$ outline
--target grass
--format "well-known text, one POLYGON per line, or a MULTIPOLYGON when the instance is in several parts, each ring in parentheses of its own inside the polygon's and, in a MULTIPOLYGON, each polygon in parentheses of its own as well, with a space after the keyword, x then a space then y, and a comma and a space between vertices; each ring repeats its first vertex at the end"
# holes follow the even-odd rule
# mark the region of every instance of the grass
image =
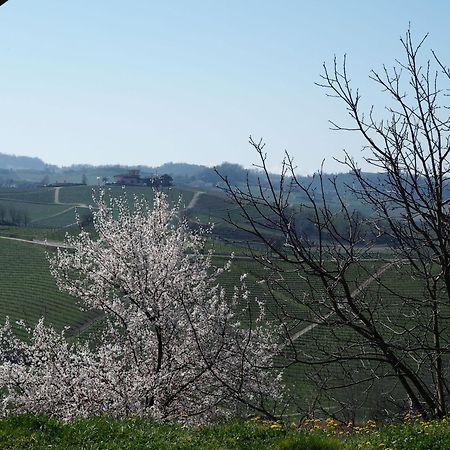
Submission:
POLYGON ((66 210, 69 207, 65 205, 58 205, 50 203, 41 203, 27 202, 16 199, 8 199, 4 200, 0 200, 0 202, 7 211, 11 208, 16 208, 14 209, 25 211, 28 215, 31 226, 34 223, 59 214, 66 210))
POLYGON ((34 227, 57 228, 64 228, 69 227, 76 224, 76 214, 78 213, 80 217, 82 217, 90 212, 89 208, 79 207, 70 207, 65 206, 63 210, 59 213, 42 218, 42 219, 33 221, 32 224, 34 227))
MULTIPOLYGON (((75 222, 75 206, 81 215, 86 214, 87 210, 78 205, 93 205, 92 194, 98 192, 99 186, 62 186, 59 191, 59 204, 55 204, 55 188, 41 187, 30 189, 22 189, 0 188, 0 203, 8 211, 11 207, 26 212, 29 218, 29 225, 35 228, 63 228, 69 226, 75 222)), ((203 192, 193 208, 186 209, 197 191, 191 188, 175 186, 164 190, 167 194, 170 202, 176 203, 181 197, 181 213, 187 217, 190 222, 196 225, 200 222, 203 226, 214 222, 214 235, 229 239, 238 239, 242 241, 249 238, 248 233, 240 232, 224 221, 228 211, 238 222, 242 220, 236 207, 231 204, 224 195, 218 192, 203 192)), ((151 204, 154 193, 153 189, 146 187, 135 187, 129 186, 124 189, 119 186, 108 186, 104 188, 110 195, 115 196, 122 195, 124 191, 131 205, 134 196, 144 196, 151 204)))
MULTIPOLYGON (((45 316, 47 321, 60 330, 68 324, 74 332, 96 314, 80 311, 74 299, 67 295, 58 291, 49 271, 45 254, 46 248, 37 245, 0 239, 0 324, 8 315, 13 323, 22 318, 32 326, 40 317, 45 316)), ((241 273, 249 273, 246 282, 251 294, 250 298, 258 297, 266 305, 267 317, 275 315, 281 303, 287 313, 299 319, 292 322, 292 333, 307 327, 308 310, 285 293, 276 291, 274 299, 263 284, 257 282, 265 275, 264 270, 252 260, 236 258, 233 262, 231 271, 221 275, 219 282, 230 296, 233 292, 233 286, 238 285, 241 273)), ((296 363, 291 365, 285 370, 284 381, 293 390, 295 398, 292 402, 292 415, 297 413, 296 405, 303 405, 317 394, 317 388, 310 380, 311 369, 304 365, 296 363)), ((295 347, 299 353, 320 354, 321 348, 334 349, 348 341, 349 337, 338 330, 333 334, 318 327, 297 340, 295 347)), ((377 417, 377 410, 381 409, 379 393, 387 386, 376 386, 363 405, 356 408, 359 417, 377 417)), ((400 276, 396 269, 384 274, 406 294, 420 293, 418 282, 412 282, 409 276, 400 276)), ((56 230, 17 228, 18 236, 27 239, 46 237, 50 239, 61 239, 62 229, 56 230)), ((284 272, 285 282, 293 292, 301 294, 309 289, 301 274, 284 272)), ((380 266, 380 261, 367 262, 366 273, 353 272, 354 285, 364 280, 380 266)), ((364 389, 354 391, 347 390, 342 394, 358 401, 362 398, 364 389)), ((294 357, 293 350, 288 346, 279 361, 292 361, 294 357)), ((239 317, 244 327, 249 325, 249 316, 241 312, 239 317)), ((395 302, 387 296, 387 301, 391 302, 390 309, 402 314, 401 309, 397 308, 395 302)), ((342 372, 336 367, 333 377, 336 382, 342 379, 342 372)), ((218 257, 213 260, 220 267, 225 263, 226 258, 218 257)), ((231 249, 221 245, 222 251, 239 250, 238 245, 231 245, 231 249)), ((13 234, 14 228, 4 228, 0 232, 4 234, 13 234)), ((92 329, 101 328, 102 324, 97 322, 92 329)), ((89 329, 83 334, 90 335, 89 329)), ((367 289, 367 295, 372 290, 367 289)))
POLYGON ((14 200, 19 202, 42 203, 40 204, 50 203, 54 203, 54 188, 42 187, 39 187, 31 189, 22 189, 4 188, 0 189, 0 202, 4 199, 14 200))
MULTIPOLYGON (((49 271, 45 254, 46 248, 37 245, 0 239, 0 319, 0 323, 9 315, 12 323, 22 318, 31 325, 44 315, 47 322, 60 329, 69 324, 74 332, 96 314, 80 311, 74 299, 67 295, 58 291, 49 271)), ((240 275, 245 272, 249 274, 246 280, 252 298, 257 297, 265 303, 269 318, 277 310, 278 304, 267 291, 264 284, 258 283, 259 278, 264 275, 264 270, 249 259, 236 258, 232 264, 232 270, 221 275, 219 281, 229 295, 232 295, 234 286, 239 284, 240 275)), ((313 394, 315 387, 311 385, 306 373, 307 368, 299 364, 294 364, 285 371, 285 382, 294 389, 299 404, 313 394)), ((325 342, 329 345, 338 345, 333 342, 328 342, 322 331, 318 329, 298 340, 298 350, 310 349, 314 351, 316 344, 325 342)), ((303 318, 308 314, 304 307, 294 301, 285 294, 280 292, 276 294, 276 300, 285 306, 287 312, 296 317, 303 318)), ((22 232, 18 236, 26 239, 44 237, 56 239, 63 237, 58 235, 62 230, 54 230, 18 228, 22 232)), ((284 277, 292 290, 303 293, 307 288, 305 282, 298 274, 291 273, 284 277)), ((240 318, 245 327, 250 320, 247 314, 241 313, 240 318)), ((214 258, 214 263, 221 267, 225 262, 226 258, 214 258)), ((301 329, 308 324, 299 320, 294 329, 301 329)), ((364 412, 364 416, 372 415, 370 410, 364 412)), ((101 324, 95 324, 94 329, 101 327, 101 324)), ((7 234, 8 228, 2 231, 7 234)), ((88 335, 91 330, 85 330, 88 335)), ((239 250, 235 246, 232 250, 239 250)))
MULTIPOLYGON (((38 246, 1 241, 0 249, 0 323, 7 314, 14 321, 23 317, 32 325, 43 315, 60 330, 66 324, 78 329, 89 317, 78 310, 73 299, 58 291, 49 273, 43 249, 38 246)), ((78 232, 77 227, 62 228, 74 222, 75 212, 69 203, 90 203, 92 186, 61 187, 59 200, 70 205, 54 205, 54 189, 44 188, 33 190, 0 189, 0 197, 8 198, 2 202, 27 209, 33 220, 32 227, 0 227, 0 234, 27 239, 63 240, 65 232, 78 232)), ((256 296, 265 303, 269 314, 278 310, 280 304, 284 306, 286 312, 296 318, 292 325, 292 333, 307 326, 308 310, 285 292, 278 291, 273 298, 258 280, 268 274, 251 260, 237 258, 233 263, 231 272, 224 274, 219 281, 229 293, 233 293, 233 286, 239 284, 240 275, 245 272, 249 274, 246 281, 252 297, 256 296)), ((196 216, 206 223, 210 220, 216 223, 215 233, 233 239, 232 243, 217 239, 211 244, 217 252, 226 255, 232 253, 245 254, 245 238, 221 220, 230 206, 223 195, 208 192, 199 196, 195 207, 184 212, 192 222, 196 216)), ((329 332, 317 328, 296 342, 296 350, 316 354, 322 348, 336 348, 340 343, 336 336, 348 339, 337 331, 333 337, 329 332)), ((294 364, 285 371, 285 382, 296 389, 300 404, 315 392, 306 375, 307 368, 299 364, 294 364)), ((407 296, 422 296, 423 286, 406 274, 394 268, 383 275, 383 280, 388 280, 393 289, 407 296)), ((298 272, 286 270, 283 274, 284 284, 293 292, 300 296, 310 288, 298 272)), ((379 302, 378 314, 384 315, 388 310, 392 317, 400 320, 404 313, 391 293, 385 292, 383 302, 379 302)), ((352 273, 352 290, 379 268, 382 262, 374 261, 367 263, 365 270, 352 273)), ((373 417, 378 406, 380 387, 374 390, 374 398, 366 401, 364 410, 357 410, 361 417, 373 417)), ((175 187, 168 190, 169 199, 175 202, 181 193, 187 206, 196 190, 175 187)), ((153 196, 153 190, 143 187, 128 187, 125 191, 130 200, 133 195, 143 195, 150 201, 153 196)), ((364 292, 376 300, 378 294, 375 283, 364 292)), ((122 193, 122 187, 111 187, 111 194, 122 193)), ((360 398, 361 391, 349 393, 351 398, 360 398)), ((225 257, 214 259, 219 266, 224 265, 225 257)), ((241 323, 246 324, 247 317, 243 313, 241 323)), ((85 209, 78 207, 80 214, 86 213, 85 209)), ((318 285, 317 293, 323 292, 318 285)), ((237 213, 234 209, 232 213, 237 218, 237 213)), ((293 355, 287 354, 291 361, 293 355)), ((424 314, 424 320, 430 315, 424 314)))
MULTIPOLYGON (((406 297, 422 302, 425 297, 423 281, 412 278, 408 265, 402 268, 393 267, 382 275, 383 280, 392 291, 381 288, 374 282, 366 287, 361 295, 372 305, 373 316, 381 323, 388 323, 387 317, 391 318, 392 323, 409 325, 408 309, 401 306, 402 301, 393 292, 397 292, 406 297)), ((250 260, 236 259, 233 263, 232 270, 219 280, 229 293, 234 284, 238 284, 239 276, 245 272, 249 273, 246 281, 251 293, 250 298, 256 296, 263 301, 269 313, 279 311, 279 305, 283 306, 285 312, 293 318, 291 335, 307 326, 309 312, 306 307, 282 291, 274 292, 275 298, 267 292, 264 284, 259 284, 257 280, 265 276, 263 269, 250 260)), ((306 360, 312 356, 325 359, 327 354, 332 351, 348 354, 361 352, 361 337, 343 326, 330 329, 316 327, 295 341, 295 349, 288 345, 279 361, 294 361, 297 353, 300 359, 306 360)), ((369 382, 362 382, 358 387, 349 386, 333 394, 349 405, 347 418, 354 412, 358 418, 381 417, 384 413, 385 408, 392 408, 387 398, 381 393, 390 392, 401 401, 403 393, 393 380, 382 376, 386 366, 379 368, 380 380, 374 380, 372 387, 369 382)), ((296 407, 311 403, 317 395, 317 386, 311 380, 314 376, 315 370, 306 364, 294 363, 284 371, 284 383, 293 390, 295 399, 290 402, 292 409, 288 412, 294 415, 297 413, 296 407)), ((329 375, 330 385, 339 386, 348 382, 346 370, 353 371, 353 375, 363 377, 359 361, 348 361, 344 369, 338 364, 317 368, 325 379, 329 375)), ((351 290, 356 288, 384 265, 383 261, 366 261, 362 270, 356 267, 349 275, 351 279, 351 290)), ((283 275, 285 285, 300 298, 309 288, 305 279, 301 277, 301 273, 288 272, 287 267, 283 275)), ((384 328, 385 336, 393 343, 402 344, 403 334, 397 335, 384 328)), ((427 306, 423 305, 423 316, 415 319, 425 327, 430 315, 427 306)), ((331 412, 336 411, 324 396, 320 401, 322 406, 331 412)), ((317 295, 325 294, 322 287, 316 283, 317 295)), ((420 337, 423 329, 411 330, 420 337)), ((426 369, 422 369, 422 378, 427 379, 426 369)), ((241 318, 242 324, 247 324, 245 314, 241 318)), ((424 358, 423 354, 418 351, 414 356, 424 358)), ((346 417, 347 412, 343 411, 341 417, 346 417)), ((407 360, 414 367, 414 361, 407 360)), ((445 363, 449 361, 446 356, 445 363)))
POLYGON ((351 432, 343 439, 349 449, 382 450, 443 450, 450 449, 450 421, 448 417, 441 420, 427 421, 423 421, 419 419, 405 422, 406 423, 384 426, 377 428, 363 427, 355 432, 351 432))
POLYGON ((0 420, 0 449, 68 449, 137 450, 141 449, 156 450, 358 450, 443 450, 450 448, 450 423, 447 418, 428 422, 417 420, 400 424, 377 427, 374 423, 354 427, 327 425, 334 422, 329 420, 309 428, 298 428, 294 426, 284 426, 274 422, 250 421, 234 421, 212 425, 183 426, 178 424, 159 422, 149 419, 130 418, 126 419, 114 419, 106 417, 96 417, 66 422, 53 418, 29 416, 12 416, 0 420))
POLYGON ((247 422, 231 422, 217 425, 184 427, 174 423, 158 423, 154 421, 136 418, 119 420, 104 417, 84 419, 66 423, 58 420, 44 417, 23 416, 6 418, 0 421, 0 448, 5 449, 77 449, 109 449, 134 450, 143 449, 166 450, 276 450, 338 450, 346 447, 336 438, 281 427, 276 424, 263 424, 247 422))

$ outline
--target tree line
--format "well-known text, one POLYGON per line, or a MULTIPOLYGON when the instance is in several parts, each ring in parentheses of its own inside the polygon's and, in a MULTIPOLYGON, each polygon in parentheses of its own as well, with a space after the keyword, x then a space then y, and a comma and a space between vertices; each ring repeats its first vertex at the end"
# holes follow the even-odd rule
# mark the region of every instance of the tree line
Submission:
POLYGON ((26 226, 30 224, 30 215, 28 210, 24 208, 19 208, 15 206, 11 205, 7 205, 0 203, 0 225, 26 226))

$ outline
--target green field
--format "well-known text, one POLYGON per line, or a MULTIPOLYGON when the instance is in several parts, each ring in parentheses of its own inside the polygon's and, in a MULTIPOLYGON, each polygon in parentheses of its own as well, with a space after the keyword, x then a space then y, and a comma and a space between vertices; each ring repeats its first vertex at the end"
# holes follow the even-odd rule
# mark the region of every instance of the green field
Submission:
MULTIPOLYGON (((73 186, 69 187, 64 187, 60 189, 59 201, 64 203, 94 204, 93 197, 96 198, 100 188, 89 186, 73 186)), ((119 196, 125 193, 130 200, 135 196, 142 196, 151 202, 153 198, 153 190, 148 187, 141 187, 131 186, 124 188, 117 186, 107 186, 102 188, 112 196, 119 196)), ((182 196, 184 201, 188 203, 193 195, 193 191, 187 189, 173 188, 163 190, 168 194, 170 201, 178 200, 178 197, 182 196)))
MULTIPOLYGON (((49 272, 44 246, 27 243, 0 239, 0 318, 2 322, 6 316, 10 317, 12 323, 22 318, 30 325, 35 324, 43 315, 46 320, 60 330, 67 326, 71 327, 70 333, 76 334, 78 329, 90 323, 97 315, 80 311, 73 298, 57 290, 55 283, 49 272)), ((310 313, 304 306, 294 300, 287 291, 279 290, 271 294, 260 280, 267 275, 263 269, 250 259, 245 257, 236 257, 233 262, 231 271, 222 274, 219 281, 231 297, 235 285, 239 284, 239 279, 242 273, 248 273, 246 284, 251 293, 250 299, 256 297, 264 303, 269 319, 274 321, 282 306, 285 314, 292 317, 291 332, 295 333, 307 326, 310 313)), ((301 364, 292 364, 285 372, 285 382, 292 389, 294 398, 292 413, 295 418, 296 409, 295 404, 311 400, 315 393, 315 387, 309 379, 308 367, 301 364)), ((339 346, 338 335, 326 333, 318 327, 295 341, 295 348, 299 351, 315 351, 322 346, 339 346)), ((283 281, 290 291, 298 293, 307 292, 309 287, 305 279, 301 274, 291 271, 286 267, 283 281)), ((363 273, 353 271, 353 288, 370 273, 377 270, 382 262, 376 261, 369 261, 363 273)), ((368 402, 365 410, 360 411, 362 416, 367 417, 372 416, 376 403, 368 402)), ((293 348, 288 347, 279 361, 294 360, 293 348)), ((403 276, 405 292, 418 290, 416 286, 403 276)), ((240 312, 240 319, 244 326, 249 326, 251 319, 247 312, 240 312)), ((212 262, 220 268, 226 261, 227 257, 215 257, 212 262)), ((28 231, 30 235, 22 234, 26 238, 38 234, 36 230, 42 231, 45 229, 34 229, 23 228, 23 232, 28 231)), ((94 329, 102 325, 93 321, 94 329)), ((320 284, 316 283, 317 293, 321 290, 320 284)), ((91 332, 88 326, 84 333, 91 332)), ((256 306, 251 299, 250 306, 256 306)))
POLYGON ((68 206, 70 207, 66 207, 58 213, 51 215, 38 219, 32 220, 31 225, 35 227, 51 228, 55 229, 60 228, 66 228, 76 224, 76 220, 77 214, 81 217, 90 213, 90 209, 83 207, 72 207, 68 206))
MULTIPOLYGON (((42 187, 31 189, 20 190, 9 188, 0 188, 0 204, 6 209, 15 208, 26 212, 29 218, 29 224, 34 227, 59 228, 72 224, 75 220, 75 207, 81 215, 88 210, 82 206, 89 205, 94 205, 94 199, 98 194, 99 187, 85 186, 70 186, 59 188, 59 196, 55 199, 55 188, 49 187, 42 187)), ((124 188, 117 186, 108 186, 104 188, 108 195, 115 196, 125 194, 131 204, 135 197, 144 197, 151 203, 154 193, 152 189, 147 187, 130 187, 124 188)), ((170 202, 176 203, 180 200, 180 206, 183 211, 192 199, 196 191, 190 188, 172 187, 163 191, 167 193, 170 202)), ((194 215, 203 215, 205 208, 199 201, 197 207, 192 211, 194 215)))
POLYGON ((22 190, 10 188, 6 188, 0 189, 0 201, 6 199, 13 200, 19 202, 42 203, 54 203, 54 188, 42 187, 44 188, 38 188, 22 190))
MULTIPOLYGON (((23 319, 30 325, 35 324, 40 317, 45 316, 46 320, 60 330, 65 326, 76 328, 81 326, 96 314, 81 312, 74 299, 58 291, 49 270, 45 251, 54 251, 50 248, 30 243, 0 239, 0 322, 9 316, 13 325, 18 320, 23 319)), ((75 221, 75 207, 44 202, 54 199, 54 189, 41 188, 40 189, 19 191, 6 189, 1 192, 4 203, 15 205, 26 205, 32 217, 32 223, 27 227, 0 226, 0 236, 9 237, 32 241, 63 241, 66 233, 75 234, 79 232, 79 226, 68 226, 75 221), (42 203, 32 202, 31 199, 39 199, 42 203)), ((61 188, 60 200, 82 202, 91 194, 91 187, 79 187, 61 188), (67 189, 66 199, 61 195, 67 189)), ((169 190, 169 199, 175 203, 183 195, 184 202, 192 199, 195 190, 174 189, 169 190)), ((127 189, 128 196, 145 194, 150 201, 153 195, 152 191, 144 188, 127 189)), ((227 254, 240 249, 238 245, 232 246, 226 243, 220 243, 220 252, 227 254)), ((87 208, 76 208, 81 215, 87 208)), ((114 192, 121 192, 123 188, 115 188, 114 192)), ((225 263, 222 258, 220 264, 225 263)))
MULTIPOLYGON (((231 271, 221 275, 219 282, 230 296, 242 273, 249 273, 246 282, 250 292, 250 298, 256 297, 264 303, 268 319, 275 321, 282 310, 284 317, 290 317, 289 325, 291 336, 309 325, 312 312, 296 299, 313 290, 317 298, 326 295, 321 284, 290 266, 283 267, 282 274, 271 293, 262 281, 270 273, 246 256, 246 237, 235 233, 232 227, 223 220, 230 205, 222 194, 204 193, 196 195, 195 202, 190 203, 197 191, 191 189, 173 188, 168 190, 169 200, 175 203, 182 194, 185 208, 182 212, 192 224, 214 222, 215 231, 207 245, 219 254, 213 261, 220 268, 233 251, 237 256, 233 262, 231 271)), ((59 330, 68 325, 74 334, 82 327, 88 334, 91 330, 87 326, 97 314, 80 312, 74 299, 58 291, 49 271, 44 246, 0 239, 0 321, 9 316, 12 322, 23 319, 32 326, 42 315, 59 330)), ((0 226, 0 235, 29 240, 39 240, 62 241, 66 233, 75 234, 80 228, 74 224, 76 207, 80 215, 86 214, 88 209, 73 205, 89 203, 93 188, 86 186, 62 187, 59 192, 59 201, 65 204, 55 204, 54 188, 42 188, 20 191, 9 189, 0 190, 0 203, 26 207, 31 217, 30 227, 0 226)), ((297 355, 317 355, 324 350, 337 349, 349 342, 358 345, 358 338, 338 328, 331 331, 316 327, 300 337, 283 351, 279 363, 292 362, 285 371, 284 380, 294 393, 294 405, 311 401, 318 391, 310 379, 314 371, 304 364, 294 363, 297 355)), ((419 299, 425 295, 423 285, 412 278, 407 269, 392 268, 382 275, 388 287, 381 291, 375 283, 367 287, 363 294, 372 302, 377 302, 376 313, 381 321, 389 314, 393 320, 401 321, 404 313, 401 308, 401 303, 391 290, 399 292, 406 297, 419 299)), ((350 289, 356 289, 385 263, 375 257, 358 269, 350 269, 350 289)), ((373 390, 364 407, 360 405, 355 408, 362 417, 370 417, 384 405, 378 399, 381 387, 373 390)), ((150 202, 154 194, 151 189, 139 187, 125 189, 130 202, 134 195, 144 195, 150 202)), ((345 382, 345 373, 337 367, 332 374, 336 381, 345 382)), ((252 321, 246 313, 240 312, 240 318, 245 327, 252 321)), ((356 399, 361 397, 361 390, 350 391, 345 394, 356 399)), ((112 196, 123 192, 121 187, 112 187, 109 192, 112 196)), ((231 209, 231 214, 238 218, 238 211, 231 209)), ((95 330, 102 325, 93 321, 95 330)), ((295 405, 290 413, 297 413, 295 405)), ((251 242, 252 249, 259 251, 251 242)), ((429 314, 424 314, 425 321, 429 314)))
MULTIPOLYGON (((7 211, 11 208, 25 213, 27 217, 27 225, 33 229, 44 228, 51 230, 70 228, 76 221, 76 212, 82 217, 89 215, 88 205, 94 205, 93 197, 96 198, 100 188, 93 186, 68 186, 58 188, 58 196, 55 195, 55 187, 40 187, 32 189, 20 189, 6 188, 0 189, 0 207, 7 211)), ((195 227, 214 224, 213 234, 220 239, 235 242, 237 248, 241 250, 242 246, 249 237, 246 233, 235 230, 225 219, 229 211, 233 219, 239 219, 239 212, 231 206, 226 197, 220 191, 199 193, 195 202, 191 204, 195 194, 200 191, 186 187, 172 187, 164 190, 167 194, 170 202, 174 204, 180 201, 181 214, 195 227)), ((109 196, 125 195, 131 205, 135 197, 145 197, 151 204, 154 193, 152 189, 147 187, 133 187, 107 186, 103 188, 109 196)), ((20 234, 23 232, 19 230, 13 234, 20 234)), ((0 236, 4 226, 0 226, 0 236)), ((225 252, 221 248, 220 253, 225 252)))
POLYGON ((33 326, 40 317, 45 317, 46 321, 58 330, 62 330, 66 326, 70 326, 69 334, 73 334, 88 321, 97 315, 92 312, 82 312, 76 304, 76 299, 64 293, 58 291, 56 284, 49 271, 46 255, 46 250, 43 246, 26 243, 0 239, 0 323, 8 316, 16 331, 19 335, 23 336, 22 331, 16 326, 16 321, 23 319, 27 325, 33 326))
POLYGON ((27 227, 3 226, 0 225, 0 236, 13 237, 28 240, 40 240, 63 241, 67 233, 71 234, 75 234, 79 233, 80 229, 77 225, 69 227, 59 228, 45 228, 29 226, 27 227))

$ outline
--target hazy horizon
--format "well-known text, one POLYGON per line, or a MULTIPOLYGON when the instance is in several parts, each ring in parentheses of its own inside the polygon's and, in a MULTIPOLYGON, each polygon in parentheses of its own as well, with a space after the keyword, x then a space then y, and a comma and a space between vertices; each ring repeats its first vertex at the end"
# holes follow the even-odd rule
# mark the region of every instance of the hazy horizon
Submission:
POLYGON ((429 5, 419 1, 379 2, 375 4, 358 1, 306 3, 288 0, 282 3, 252 0, 221 3, 198 1, 147 2, 143 0, 80 2, 11 0, 0 7, 0 28, 2 67, 0 74, 0 153, 40 157, 49 164, 68 166, 72 164, 110 164, 158 166, 168 162, 182 162, 214 166, 226 161, 249 167, 257 158, 248 144, 248 135, 266 141, 270 169, 276 171, 286 149, 293 155, 301 173, 313 173, 325 158, 328 172, 346 171, 331 158, 342 155, 343 148, 360 160, 361 142, 356 134, 329 131, 328 119, 346 124, 347 114, 343 105, 325 95, 324 90, 313 84, 319 80, 323 62, 332 63, 335 54, 339 60, 345 52, 354 87, 360 88, 365 106, 380 103, 380 90, 368 80, 370 70, 390 66, 403 56, 400 41, 410 24, 415 40, 430 32, 423 50, 424 59, 430 57, 429 48, 435 49, 445 62, 445 45, 450 37, 448 22, 450 4, 441 0, 429 5))

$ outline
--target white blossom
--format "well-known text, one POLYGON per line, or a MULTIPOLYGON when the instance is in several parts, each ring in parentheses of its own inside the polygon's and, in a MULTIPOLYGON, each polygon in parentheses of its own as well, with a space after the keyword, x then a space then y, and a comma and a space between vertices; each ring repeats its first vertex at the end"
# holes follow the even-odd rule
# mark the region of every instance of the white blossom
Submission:
POLYGON ((67 237, 66 244, 74 249, 59 249, 56 256, 50 258, 51 271, 60 289, 78 298, 82 307, 104 313, 104 328, 90 343, 70 340, 64 332, 58 333, 41 320, 34 329, 28 330, 29 340, 25 342, 14 337, 8 320, 0 330, 0 385, 2 413, 31 413, 52 415, 68 419, 107 413, 116 417, 134 414, 185 421, 192 420, 209 420, 236 412, 242 405, 264 412, 280 398, 282 387, 279 373, 271 369, 273 358, 278 349, 276 331, 262 322, 263 309, 253 305, 253 319, 249 327, 242 328, 234 312, 248 304, 249 293, 241 278, 241 285, 228 294, 219 284, 216 276, 225 269, 213 269, 210 254, 201 254, 206 232, 192 232, 186 223, 178 218, 178 209, 169 207, 165 194, 155 193, 152 209, 144 199, 136 199, 129 209, 125 196, 108 201, 102 191, 94 215, 95 238, 85 230, 75 237, 67 237))

